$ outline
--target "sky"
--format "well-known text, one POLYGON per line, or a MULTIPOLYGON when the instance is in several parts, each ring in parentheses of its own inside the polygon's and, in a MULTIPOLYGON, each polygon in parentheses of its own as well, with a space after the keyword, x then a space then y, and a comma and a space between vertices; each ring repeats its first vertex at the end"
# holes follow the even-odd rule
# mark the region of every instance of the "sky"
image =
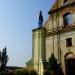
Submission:
POLYGON ((7 53, 9 57, 9 60, 7 65, 12 66, 17 66, 24 67, 26 62, 31 59, 32 53, 32 29, 34 29, 38 27, 38 21, 39 11, 42 10, 43 14, 44 22, 45 24, 45 22, 48 18, 48 12, 52 6, 55 0, 0 0, 0 50, 2 50, 6 45, 7 49, 7 53))

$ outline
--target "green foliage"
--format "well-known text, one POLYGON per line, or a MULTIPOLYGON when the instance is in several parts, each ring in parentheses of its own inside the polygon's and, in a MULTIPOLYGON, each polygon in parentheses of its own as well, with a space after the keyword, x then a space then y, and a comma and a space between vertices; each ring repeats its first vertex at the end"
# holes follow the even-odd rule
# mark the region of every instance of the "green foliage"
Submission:
POLYGON ((24 75, 29 75, 29 70, 27 69, 23 69, 23 71, 24 75))
POLYGON ((49 66, 49 70, 53 70, 55 67, 57 63, 57 59, 55 57, 53 53, 49 59, 49 64, 48 62, 49 66))
POLYGON ((4 71, 2 71, 1 73, 0 71, 0 75, 8 75, 8 73, 4 71))
POLYGON ((29 75, 29 70, 27 69, 17 69, 15 72, 16 75, 29 75))
POLYGON ((0 70, 2 70, 2 71, 6 69, 6 67, 8 60, 7 50, 6 47, 5 47, 2 52, 0 50, 0 64, 1 62, 0 70))
POLYGON ((1 60, 1 50, 0 52, 0 62, 1 60))
POLYGON ((16 73, 16 75, 24 75, 22 71, 18 70, 16 73))
POLYGON ((51 75, 50 71, 46 70, 44 71, 44 75, 51 75))
POLYGON ((49 69, 48 67, 49 71, 55 72, 54 73, 57 75, 64 75, 60 64, 57 63, 57 59, 55 57, 53 53, 49 59, 49 63, 48 61, 49 65, 49 69))
POLYGON ((14 71, 9 71, 5 73, 8 75, 16 75, 14 71))
POLYGON ((18 70, 9 71, 5 72, 7 71, 2 71, 1 70, 0 75, 37 75, 37 72, 34 70, 22 69, 16 69, 18 70))
POLYGON ((30 75, 37 75, 37 72, 35 70, 31 70, 30 73, 30 75))

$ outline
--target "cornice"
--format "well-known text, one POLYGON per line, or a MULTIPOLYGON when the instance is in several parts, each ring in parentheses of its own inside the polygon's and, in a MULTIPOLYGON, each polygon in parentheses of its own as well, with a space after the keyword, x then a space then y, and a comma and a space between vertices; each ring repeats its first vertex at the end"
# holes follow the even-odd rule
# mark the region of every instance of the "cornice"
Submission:
POLYGON ((56 9, 52 10, 51 9, 48 13, 49 15, 54 13, 65 8, 70 6, 74 6, 75 4, 75 2, 71 2, 73 3, 69 3, 65 4, 62 6, 56 9))
POLYGON ((74 31, 75 31, 75 25, 71 26, 70 26, 59 28, 61 27, 55 29, 57 30, 54 30, 53 28, 53 31, 48 32, 50 31, 48 31, 46 35, 46 36, 55 35, 59 34, 60 35, 67 32, 74 31))

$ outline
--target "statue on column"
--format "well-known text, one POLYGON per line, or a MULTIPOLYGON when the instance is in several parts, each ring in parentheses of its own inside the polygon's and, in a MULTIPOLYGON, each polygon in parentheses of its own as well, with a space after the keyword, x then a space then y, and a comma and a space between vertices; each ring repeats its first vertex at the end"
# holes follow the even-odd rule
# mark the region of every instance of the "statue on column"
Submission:
POLYGON ((42 11, 40 11, 39 16, 38 27, 39 28, 41 28, 43 23, 43 20, 42 11))

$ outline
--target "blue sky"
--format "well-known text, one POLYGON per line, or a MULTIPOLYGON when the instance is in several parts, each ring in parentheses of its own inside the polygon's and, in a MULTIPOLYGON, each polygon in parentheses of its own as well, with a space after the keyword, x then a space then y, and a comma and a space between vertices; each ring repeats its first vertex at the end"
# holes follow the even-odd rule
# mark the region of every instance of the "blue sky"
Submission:
POLYGON ((38 19, 39 11, 41 10, 43 11, 44 21, 45 22, 47 20, 48 16, 48 12, 50 9, 52 5, 55 0, 0 0, 0 50, 2 50, 6 45, 8 54, 9 57, 9 60, 8 65, 21 66, 25 66, 25 63, 31 58, 32 52, 32 29, 37 28, 38 26, 38 19))

